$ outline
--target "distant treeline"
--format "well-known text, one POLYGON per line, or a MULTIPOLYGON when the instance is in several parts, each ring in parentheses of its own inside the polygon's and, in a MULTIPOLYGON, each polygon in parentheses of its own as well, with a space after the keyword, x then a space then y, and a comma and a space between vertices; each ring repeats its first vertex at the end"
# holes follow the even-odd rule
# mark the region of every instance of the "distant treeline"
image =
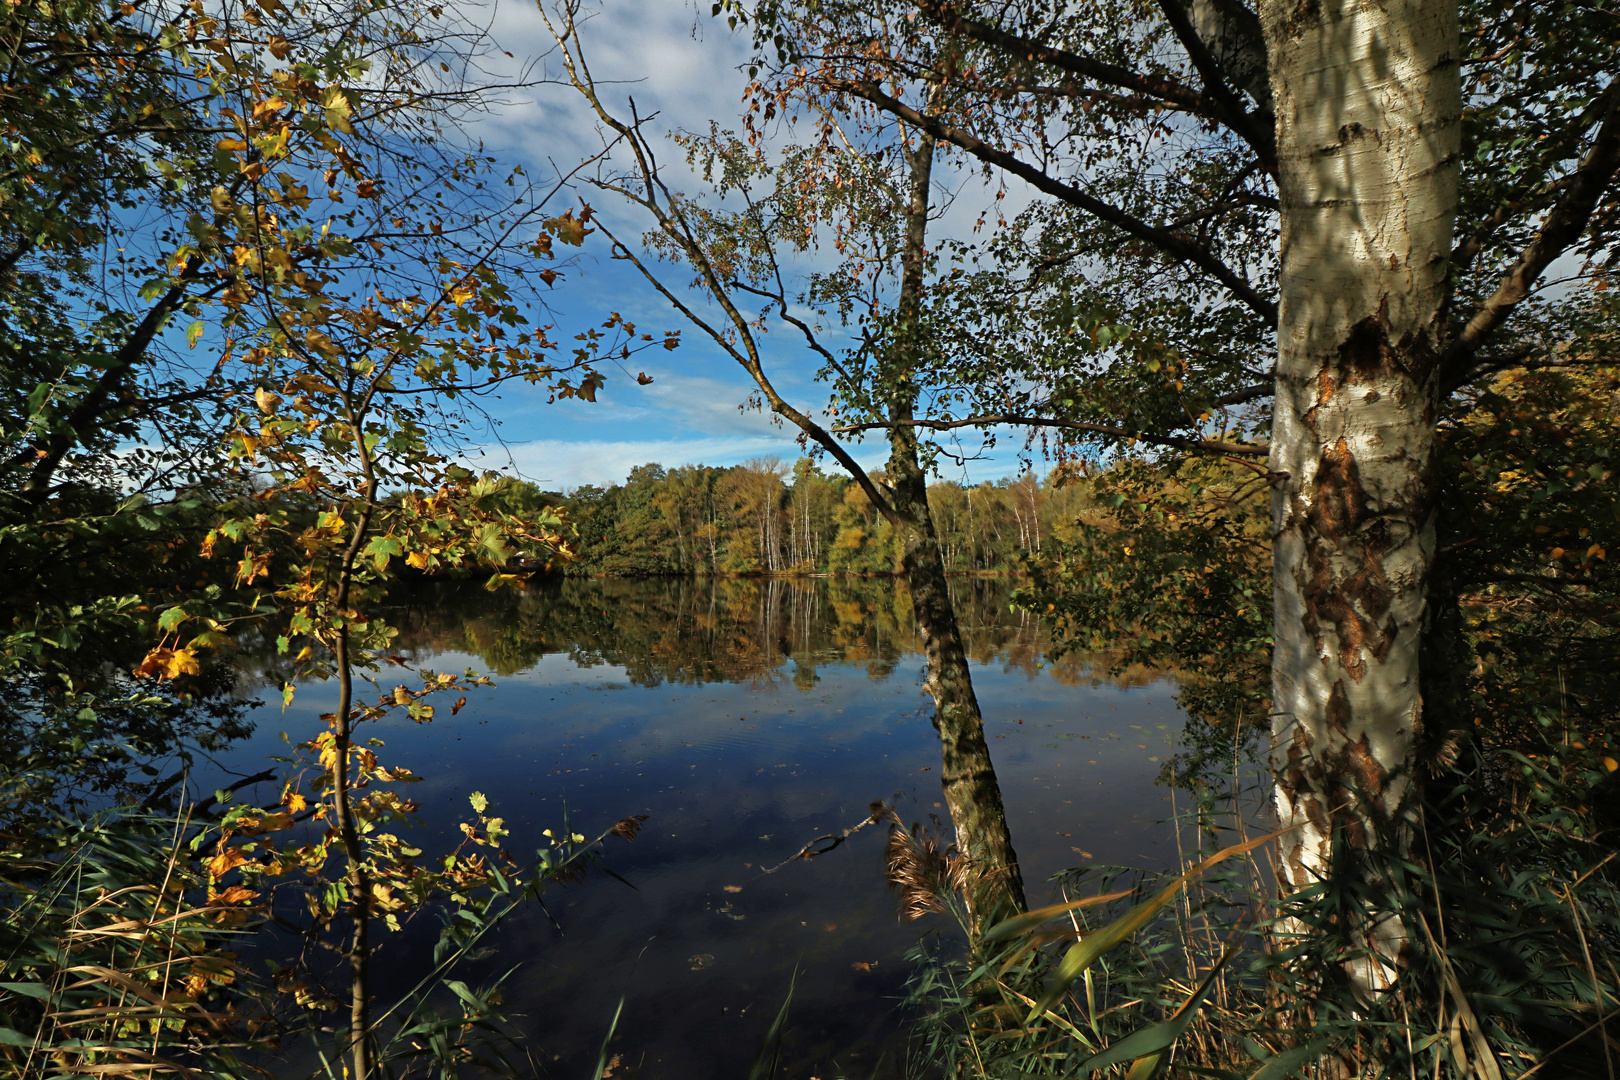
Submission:
MULTIPOLYGON (((667 469, 655 463, 635 467, 623 485, 579 487, 561 500, 577 533, 578 560, 564 568, 567 573, 620 575, 801 574, 893 574, 899 570, 900 546, 894 531, 857 484, 842 475, 828 475, 805 457, 790 466, 776 458, 762 458, 724 469, 698 465, 667 469)), ((1015 571, 1020 552, 1037 553, 1089 504, 1089 484, 1057 483, 1057 473, 1044 479, 1028 474, 970 487, 946 480, 930 486, 929 497, 948 571, 964 573, 1015 571)))

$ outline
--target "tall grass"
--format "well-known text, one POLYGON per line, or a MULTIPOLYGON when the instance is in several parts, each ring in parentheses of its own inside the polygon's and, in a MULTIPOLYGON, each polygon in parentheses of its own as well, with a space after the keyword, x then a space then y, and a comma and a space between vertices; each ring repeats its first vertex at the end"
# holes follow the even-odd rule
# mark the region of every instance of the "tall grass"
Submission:
MULTIPOLYGON (((22 1080, 51 1077, 116 1076, 210 1078, 346 1076, 342 1054, 347 1027, 333 1024, 332 1004, 289 988, 314 985, 298 968, 271 964, 272 979, 258 979, 240 957, 273 922, 283 922, 247 887, 219 887, 197 855, 210 823, 193 824, 188 813, 166 816, 110 809, 84 821, 56 815, 42 829, 33 818, 28 842, 0 852, 0 1074, 22 1080)), ((439 905, 443 921, 430 964, 409 987, 364 987, 380 1001, 368 1032, 376 1075, 383 1077, 535 1076, 529 1036, 501 1015, 501 987, 509 971, 475 987, 456 976, 465 961, 490 956, 490 937, 506 919, 552 886, 577 881, 599 860, 600 846, 609 834, 633 840, 640 821, 631 817, 588 842, 565 822, 561 840, 540 851, 529 866, 491 869, 488 882, 472 894, 439 905)))
MULTIPOLYGON (((1581 797, 1596 779, 1570 758, 1514 754, 1464 773, 1454 766, 1432 781, 1407 857, 1394 857, 1395 845, 1339 846, 1342 862, 1316 887, 1279 898, 1269 848, 1249 832, 1236 791, 1205 797, 1175 824, 1184 846, 1182 868, 1157 877, 1119 867, 1081 866, 1054 879, 1065 902, 991 928, 971 949, 964 937, 933 935, 917 948, 909 998, 918 1018, 912 1038, 913 1073, 979 1078, 1211 1076, 1230 1080, 1447 1078, 1470 1080, 1620 1077, 1620 860, 1581 797), (1346 969, 1366 954, 1357 928, 1374 904, 1401 919, 1408 941, 1393 987, 1376 995, 1359 994, 1346 969)), ((947 875, 936 873, 929 897, 901 894, 906 908, 961 910, 947 875)), ((926 863, 927 845, 898 827, 890 838, 926 863)))
POLYGON ((201 900, 203 879, 187 857, 185 819, 106 812, 81 823, 59 818, 25 850, 0 851, 0 969, 0 1057, 14 1077, 137 1075, 234 1077, 249 1075, 237 1053, 253 1039, 253 1020, 239 1011, 229 989, 243 975, 230 951, 251 917, 225 902, 201 900))

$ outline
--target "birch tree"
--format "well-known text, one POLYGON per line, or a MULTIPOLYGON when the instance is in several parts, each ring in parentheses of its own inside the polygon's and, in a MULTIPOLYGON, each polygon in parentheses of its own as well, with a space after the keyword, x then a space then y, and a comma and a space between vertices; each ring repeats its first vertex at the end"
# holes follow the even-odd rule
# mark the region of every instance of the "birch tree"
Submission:
MULTIPOLYGON (((1300 889, 1327 876, 1338 854, 1389 842, 1404 850, 1421 793, 1422 749, 1449 723, 1435 638, 1451 601, 1433 595, 1441 485, 1434 431, 1443 414, 1463 412, 1482 381, 1508 369, 1563 363, 1537 324, 1553 301, 1540 293, 1555 259, 1581 255, 1588 271, 1608 265, 1620 136, 1620 92, 1612 78, 1617 22, 1583 4, 1492 5, 1433 0, 1287 2, 1223 0, 984 3, 962 0, 816 5, 813 16, 772 1, 722 6, 755 27, 762 62, 797 66, 826 95, 856 97, 978 160, 992 179, 1020 181, 1038 197, 1000 241, 1024 269, 1001 301, 1026 327, 964 344, 963 367, 988 385, 1020 371, 1009 407, 914 419, 937 429, 1016 423, 1089 438, 1104 451, 1131 441, 1246 460, 1271 483, 1274 548, 1273 760, 1288 882, 1300 889), (1078 309, 1092 313, 1084 332, 1136 343, 1086 367, 1063 355, 1078 309), (903 75, 927 64, 952 75, 936 100, 907 91, 903 75), (926 28, 907 36, 885 32, 900 24, 926 28)), ((1363 923, 1368 955, 1351 974, 1364 993, 1389 984, 1409 930, 1376 910, 1363 923)))

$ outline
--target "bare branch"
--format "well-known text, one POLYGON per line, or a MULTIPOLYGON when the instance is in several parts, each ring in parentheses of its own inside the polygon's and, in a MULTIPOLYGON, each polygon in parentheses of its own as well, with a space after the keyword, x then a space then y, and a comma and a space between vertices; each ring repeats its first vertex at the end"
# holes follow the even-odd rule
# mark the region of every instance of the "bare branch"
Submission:
POLYGON ((564 65, 573 86, 588 102, 600 120, 622 136, 633 151, 644 193, 639 196, 622 188, 616 188, 654 217, 662 232, 678 246, 724 314, 737 336, 735 343, 684 303, 621 241, 598 220, 597 227, 614 245, 616 257, 629 261, 687 319, 702 330, 747 371, 775 414, 790 422, 835 458, 889 522, 899 529, 906 525, 890 500, 834 436, 783 398, 767 375, 749 322, 732 300, 728 285, 688 226, 682 210, 662 182, 655 159, 640 131, 640 118, 629 125, 611 114, 600 101, 581 52, 571 6, 562 6, 563 26, 559 32, 541 4, 542 18, 562 49, 564 65))
POLYGON ((1069 51, 1048 46, 979 20, 963 16, 946 0, 919 0, 920 11, 947 31, 992 46, 1011 56, 1019 56, 1102 83, 1138 93, 1197 115, 1223 123, 1244 138, 1266 161, 1275 162, 1274 134, 1249 116, 1228 90, 1225 95, 1203 92, 1170 78, 1145 74, 1069 51))

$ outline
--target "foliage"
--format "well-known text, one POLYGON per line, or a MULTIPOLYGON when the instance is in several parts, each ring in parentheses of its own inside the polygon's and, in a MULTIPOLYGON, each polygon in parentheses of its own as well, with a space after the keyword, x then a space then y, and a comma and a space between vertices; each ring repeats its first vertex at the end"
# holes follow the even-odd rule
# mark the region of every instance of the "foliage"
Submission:
POLYGON ((255 1041, 256 1009, 239 1009, 244 971, 233 950, 245 934, 243 912, 233 909, 231 897, 204 896, 205 873, 187 857, 184 823, 168 818, 109 811, 79 822, 60 818, 0 854, 0 938, 6 982, 0 984, 0 1050, 13 1076, 110 1074, 248 1076, 238 1052, 255 1041))
POLYGON ((1015 600, 1050 620, 1056 655, 1075 649, 1110 654, 1115 671, 1138 664, 1175 673, 1178 700, 1190 717, 1188 737, 1200 743, 1211 763, 1228 759, 1233 741, 1246 742, 1268 722, 1271 636, 1268 489, 1264 476, 1231 463, 1196 458, 1156 461, 1123 458, 1093 476, 1092 507, 1029 562, 1030 578, 1015 600))
MULTIPOLYGON (((902 553, 894 527, 872 503, 863 488, 841 477, 825 475, 810 459, 800 459, 789 474, 776 459, 761 459, 724 469, 696 466, 666 470, 656 464, 635 467, 623 485, 581 486, 566 496, 545 497, 563 509, 577 533, 578 560, 559 565, 563 572, 634 576, 678 574, 795 573, 899 574, 902 553)), ((1065 532, 1074 515, 1092 496, 1087 483, 1073 467, 1055 471, 1043 480, 1030 473, 969 487, 946 479, 928 486, 928 497, 946 570, 957 573, 1018 571, 1025 552, 1036 554, 1065 532)))

